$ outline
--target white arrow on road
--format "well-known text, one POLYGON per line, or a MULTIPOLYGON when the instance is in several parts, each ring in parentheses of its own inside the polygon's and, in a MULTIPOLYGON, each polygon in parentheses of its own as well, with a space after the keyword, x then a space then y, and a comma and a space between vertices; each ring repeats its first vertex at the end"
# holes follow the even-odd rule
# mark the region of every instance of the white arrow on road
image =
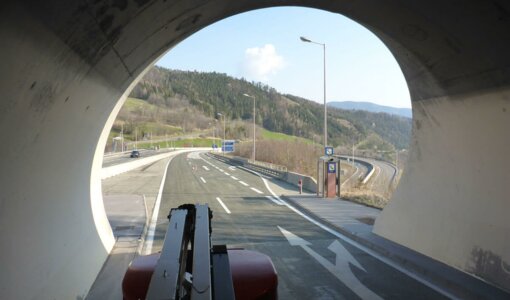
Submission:
POLYGON ((336 254, 336 260, 334 265, 328 260, 320 255, 309 247, 311 244, 305 240, 279 226, 278 227, 279 229, 289 242, 291 246, 299 246, 342 282, 357 295, 362 299, 383 299, 373 292, 361 283, 352 272, 349 263, 361 269, 366 272, 366 271, 352 255, 343 247, 341 243, 336 240, 327 248, 336 254))

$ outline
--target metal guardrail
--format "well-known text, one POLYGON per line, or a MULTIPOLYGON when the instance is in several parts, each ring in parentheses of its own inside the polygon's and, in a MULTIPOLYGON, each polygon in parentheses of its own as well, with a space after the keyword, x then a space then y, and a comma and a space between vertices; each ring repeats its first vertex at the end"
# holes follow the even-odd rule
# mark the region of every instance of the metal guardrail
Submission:
MULTIPOLYGON (((246 167, 246 168, 264 175, 273 177, 288 183, 294 186, 299 187, 299 179, 302 183, 302 188, 315 194, 317 184, 314 178, 304 175, 292 172, 287 171, 286 167, 279 168, 279 170, 275 168, 271 168, 255 164, 250 163, 247 159, 239 157, 231 157, 227 156, 219 155, 215 153, 209 153, 210 156, 225 163, 246 167)), ((278 166, 273 164, 272 164, 274 166, 278 166)))
POLYGON ((280 172, 288 172, 288 171, 287 167, 270 163, 259 161, 255 161, 250 159, 249 161, 248 159, 248 163, 266 168, 280 172))
MULTIPOLYGON (((214 156, 214 158, 224 162, 228 162, 228 163, 237 165, 241 165, 252 170, 260 173, 266 175, 279 178, 284 178, 287 172, 285 167, 279 166, 280 168, 279 170, 264 166, 259 164, 255 164, 251 162, 251 160, 240 158, 235 157, 235 158, 230 157, 216 154, 214 153, 210 153, 208 154, 214 156), (282 169, 285 168, 285 171, 282 169)), ((272 164, 270 165, 277 166, 272 164)))

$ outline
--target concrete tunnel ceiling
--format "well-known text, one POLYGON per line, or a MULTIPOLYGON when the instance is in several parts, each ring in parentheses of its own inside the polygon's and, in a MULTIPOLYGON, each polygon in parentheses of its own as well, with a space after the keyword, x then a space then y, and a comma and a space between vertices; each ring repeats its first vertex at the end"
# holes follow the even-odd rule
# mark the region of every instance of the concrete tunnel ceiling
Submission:
POLYGON ((312 7, 342 14, 369 28, 386 44, 398 61, 406 78, 413 102, 414 127, 410 158, 406 174, 390 203, 375 224, 376 233, 509 290, 510 220, 506 215, 510 208, 507 193, 510 144, 507 131, 510 125, 510 4, 504 1, 373 1, 251 0, 179 1, 122 0, 116 1, 22 1, 5 2, 0 13, 1 69, 0 138, 4 141, 0 172, 0 235, 5 244, 0 251, 0 290, 5 298, 67 299, 85 297, 114 242, 103 208, 99 175, 104 147, 111 125, 129 90, 155 60, 183 39, 209 24, 235 14, 259 8, 286 5, 312 7))

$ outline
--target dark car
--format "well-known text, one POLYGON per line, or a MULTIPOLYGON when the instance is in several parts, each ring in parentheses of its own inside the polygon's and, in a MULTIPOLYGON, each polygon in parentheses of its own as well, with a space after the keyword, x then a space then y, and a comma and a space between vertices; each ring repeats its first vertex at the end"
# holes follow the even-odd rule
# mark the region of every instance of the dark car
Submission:
POLYGON ((140 152, 137 150, 133 150, 130 155, 131 158, 139 158, 140 156, 140 152))

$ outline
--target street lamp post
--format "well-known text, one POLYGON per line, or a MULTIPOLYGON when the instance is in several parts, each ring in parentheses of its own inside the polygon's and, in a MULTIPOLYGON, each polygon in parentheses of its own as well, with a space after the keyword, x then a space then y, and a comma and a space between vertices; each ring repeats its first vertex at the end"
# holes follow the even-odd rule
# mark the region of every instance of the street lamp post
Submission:
POLYGON ((223 117, 224 125, 223 140, 222 147, 222 151, 223 155, 224 155, 226 135, 226 120, 225 115, 221 113, 217 113, 218 116, 223 117))
POLYGON ((323 81, 324 86, 323 90, 324 94, 324 147, 328 146, 327 145, 327 115, 326 94, 326 44, 324 43, 320 43, 312 41, 311 40, 304 37, 300 37, 300 40, 304 42, 320 45, 323 47, 323 70, 324 74, 323 75, 324 83, 323 81))
POLYGON ((355 147, 353 143, 352 150, 352 165, 354 168, 354 151, 355 147))
POLYGON ((255 119, 256 113, 256 101, 255 97, 245 93, 246 94, 242 94, 245 96, 253 99, 253 160, 256 161, 256 117, 255 119))

